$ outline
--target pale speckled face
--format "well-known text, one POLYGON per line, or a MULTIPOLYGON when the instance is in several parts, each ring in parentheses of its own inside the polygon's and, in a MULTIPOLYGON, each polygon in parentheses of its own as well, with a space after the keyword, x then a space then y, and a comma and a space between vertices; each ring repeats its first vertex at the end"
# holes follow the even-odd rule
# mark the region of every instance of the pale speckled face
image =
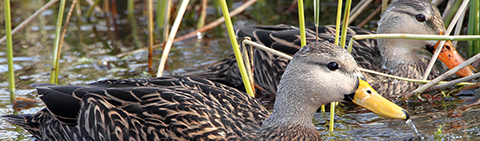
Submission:
POLYGON ((409 115, 405 110, 382 97, 365 81, 364 77, 358 68, 356 62, 350 53, 341 47, 327 42, 315 42, 304 47, 297 52, 287 67, 278 87, 278 92, 276 96, 275 107, 272 120, 278 119, 278 121, 287 122, 293 120, 301 120, 303 123, 311 125, 311 117, 321 105, 336 101, 351 101, 358 105, 362 106, 378 114, 388 118, 407 119, 409 115), (305 118, 298 119, 298 115, 301 115, 305 118))
MULTIPOLYGON (((442 34, 445 30, 440 14, 438 10, 432 3, 427 0, 398 0, 391 3, 387 8, 381 19, 378 23, 378 27, 377 32, 382 34, 385 33, 398 33, 421 34, 426 34, 439 35, 442 31, 442 34)), ((400 47, 409 48, 416 50, 425 49, 426 45, 431 46, 435 45, 436 41, 416 40, 409 40, 407 41, 403 39, 390 44, 404 44, 400 47)))

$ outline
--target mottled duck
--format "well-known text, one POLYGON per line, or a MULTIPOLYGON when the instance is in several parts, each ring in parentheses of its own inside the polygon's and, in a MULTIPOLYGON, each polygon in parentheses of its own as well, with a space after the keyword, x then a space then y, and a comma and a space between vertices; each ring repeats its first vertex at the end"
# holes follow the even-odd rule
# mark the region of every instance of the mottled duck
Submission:
MULTIPOLYGON (((354 41, 352 54, 357 62, 361 67, 397 76, 415 79, 421 79, 428 63, 425 53, 434 51, 439 41, 396 39, 367 39, 354 41)), ((437 8, 428 0, 400 0, 391 2, 378 23, 378 27, 377 32, 382 34, 391 33, 426 34, 439 35, 445 32, 445 28, 441 17, 437 8)), ((295 27, 281 25, 279 26, 269 26, 237 27, 236 32, 237 38, 250 37, 256 42, 288 54, 293 55, 300 47, 300 37, 299 29, 295 27)), ((255 86, 259 91, 274 95, 277 91, 277 87, 281 77, 288 63, 288 60, 254 48, 253 63, 253 70, 255 82, 255 86)), ((244 89, 240 74, 234 56, 231 56, 201 70, 187 73, 184 76, 198 76, 222 83, 240 89, 244 89)), ((366 78, 378 92, 388 98, 396 98, 412 91, 417 88, 419 84, 365 73, 366 78)), ((317 35, 315 27, 310 27, 306 29, 307 43, 315 42, 317 36, 321 42, 324 40, 333 42, 335 34, 335 26, 323 26, 319 28, 317 35)), ((453 68, 464 61, 449 40, 443 48, 439 57, 449 68, 453 68)), ((349 27, 348 30, 347 42, 353 35, 372 34, 376 34, 368 30, 355 27, 349 27)), ((465 68, 456 74, 463 77, 473 74, 472 69, 465 68)), ((428 78, 431 78, 438 75, 438 71, 434 69, 428 78)))
POLYGON ((35 114, 17 115, 8 115, 2 116, 7 120, 26 129, 36 138, 43 140, 168 140, 320 140, 320 136, 312 123, 312 116, 320 106, 335 101, 349 101, 362 106, 384 117, 398 119, 409 119, 408 113, 403 109, 382 97, 366 82, 354 59, 345 49, 330 43, 323 42, 309 44, 296 53, 286 69, 279 86, 274 110, 271 114, 255 99, 244 93, 222 84, 203 79, 184 77, 162 77, 150 79, 130 79, 101 81, 85 86, 60 86, 48 84, 40 84, 34 85, 47 107, 35 114))

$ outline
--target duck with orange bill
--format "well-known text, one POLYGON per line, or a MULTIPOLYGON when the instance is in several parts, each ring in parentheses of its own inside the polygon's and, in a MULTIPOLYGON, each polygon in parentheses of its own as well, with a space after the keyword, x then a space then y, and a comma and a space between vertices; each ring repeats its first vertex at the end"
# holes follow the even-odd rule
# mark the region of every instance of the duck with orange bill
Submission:
MULTIPOLYGON (((365 39, 353 41, 353 47, 352 54, 360 67, 396 76, 414 79, 422 79, 427 67, 429 57, 427 52, 433 53, 441 41, 404 39, 365 39)), ((441 35, 446 32, 442 19, 438 10, 429 0, 395 0, 390 3, 378 22, 377 34, 414 34, 441 35)), ((248 36, 254 41, 258 43, 285 53, 292 55, 300 49, 300 33, 298 28, 290 26, 281 25, 277 26, 265 26, 237 27, 236 31, 238 40, 248 36)), ((266 52, 259 49, 253 48, 253 73, 255 86, 259 92, 274 95, 277 93, 277 87, 281 77, 289 61, 286 59, 266 52)), ((235 87, 239 89, 243 89, 243 83, 233 55, 201 70, 187 73, 186 76, 199 76, 235 87)), ((417 88, 421 84, 403 81, 367 73, 364 74, 366 78, 379 93, 388 98, 393 99, 401 97, 417 88)), ((333 42, 336 31, 334 26, 323 26, 318 28, 318 35, 315 27, 307 27, 306 32, 307 44, 317 40, 333 42)), ((449 40, 447 41, 438 57, 448 68, 452 68, 464 62, 463 58, 456 50, 449 40)), ((355 27, 348 27, 347 32, 347 42, 355 35, 376 34, 372 31, 355 27)), ((456 73, 459 76, 463 77, 472 75, 475 70, 471 65, 456 73)), ((439 75, 438 70, 434 69, 427 78, 431 79, 439 75)))

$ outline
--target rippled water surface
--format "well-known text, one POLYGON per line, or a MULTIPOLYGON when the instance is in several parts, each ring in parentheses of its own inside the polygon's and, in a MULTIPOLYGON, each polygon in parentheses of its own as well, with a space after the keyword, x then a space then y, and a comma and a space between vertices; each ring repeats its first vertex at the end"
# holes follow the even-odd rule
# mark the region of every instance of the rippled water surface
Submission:
MULTIPOLYGON (((69 25, 60 62, 60 84, 65 85, 73 84, 77 85, 86 84, 104 79, 125 78, 147 78, 151 76, 147 71, 147 51, 142 51, 120 57, 116 54, 128 52, 135 49, 128 23, 118 21, 120 28, 116 42, 112 43, 106 31, 106 24, 101 15, 97 15, 96 24, 88 24, 81 26, 69 25), (92 27, 96 27, 98 33, 94 33, 92 27)), ((473 96, 447 98, 431 102, 411 101, 402 104, 411 114, 411 118, 422 136, 429 140, 480 140, 480 110, 478 106, 466 109, 460 108, 465 105, 463 100, 473 102, 479 97, 473 96)), ((48 9, 40 19, 30 24, 23 30, 14 36, 14 64, 16 84, 16 96, 30 98, 41 102, 35 91, 29 85, 33 83, 48 83, 50 78, 51 60, 54 25, 52 13, 56 12, 48 9)), ((414 137, 414 133, 404 121, 384 119, 360 107, 350 108, 342 104, 335 114, 335 131, 332 137, 327 130, 328 126, 329 113, 316 113, 313 120, 319 132, 325 140, 335 139, 340 140, 409 140, 414 137)), ((192 39, 175 43, 169 57, 168 66, 164 75, 174 75, 192 69, 197 69, 220 60, 232 53, 228 39, 216 36, 214 32, 209 32, 201 39, 192 39)), ((10 100, 8 88, 7 73, 6 51, 3 46, 0 50, 0 115, 10 114, 14 113, 10 100)), ((0 118, 0 140, 33 140, 28 132, 18 127, 13 126, 0 118)), ((140 13, 139 19, 141 28, 138 34, 143 45, 147 44, 145 25, 142 21, 146 17, 140 13)), ((39 4, 32 1, 31 3, 14 3, 15 9, 38 9, 39 4)), ((22 21, 33 12, 27 12, 15 11, 12 15, 17 24, 22 21)), ((18 114, 29 113, 34 113, 42 109, 42 104, 32 108, 18 111, 18 114)), ((161 50, 156 49, 153 68, 157 67, 161 50)), ((192 29, 183 27, 179 34, 185 34, 192 29)), ((240 25, 247 24, 255 24, 240 20, 235 23, 240 25)), ((71 23, 77 23, 73 18, 71 23)), ((0 31, 4 35, 3 27, 0 31)), ((85 23, 85 18, 80 20, 85 23)))

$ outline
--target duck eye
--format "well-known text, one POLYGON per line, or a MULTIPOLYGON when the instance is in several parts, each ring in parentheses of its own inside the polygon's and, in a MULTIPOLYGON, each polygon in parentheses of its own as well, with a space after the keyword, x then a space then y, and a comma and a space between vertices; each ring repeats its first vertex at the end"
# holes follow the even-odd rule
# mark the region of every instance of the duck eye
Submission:
POLYGON ((424 22, 426 19, 425 15, 421 14, 417 14, 416 17, 417 21, 422 22, 424 22))
POLYGON ((333 71, 338 69, 339 67, 337 63, 335 62, 331 62, 327 64, 327 68, 333 71))

